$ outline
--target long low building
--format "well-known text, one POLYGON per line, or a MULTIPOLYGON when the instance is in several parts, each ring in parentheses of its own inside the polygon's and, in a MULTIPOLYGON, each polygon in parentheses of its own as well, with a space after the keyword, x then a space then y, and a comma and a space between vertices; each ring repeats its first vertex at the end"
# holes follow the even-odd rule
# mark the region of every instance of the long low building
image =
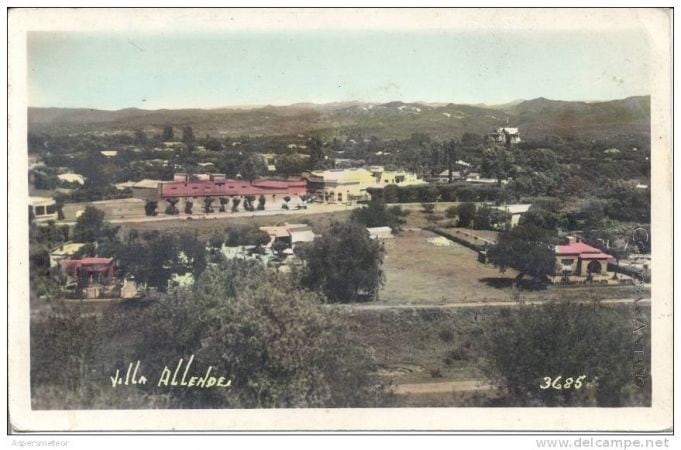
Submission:
POLYGON ((222 180, 160 182, 159 192, 162 199, 178 197, 224 197, 253 195, 257 196, 288 195, 303 195, 307 193, 307 180, 295 180, 297 181, 263 179, 254 181, 226 179, 222 180))

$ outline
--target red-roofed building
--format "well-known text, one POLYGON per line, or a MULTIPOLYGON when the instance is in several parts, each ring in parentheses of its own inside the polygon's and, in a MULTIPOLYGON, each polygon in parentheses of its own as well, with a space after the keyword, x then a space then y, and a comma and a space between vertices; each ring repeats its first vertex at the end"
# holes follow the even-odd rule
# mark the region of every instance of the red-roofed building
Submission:
POLYGON ((111 295, 116 286, 116 281, 114 275, 114 262, 113 258, 96 257, 88 257, 80 259, 65 259, 60 262, 63 274, 66 276, 67 284, 74 285, 76 293, 88 298, 97 298, 103 295, 111 295))
POLYGON ((251 182, 244 180, 220 179, 194 181, 186 179, 160 183, 160 195, 161 199, 183 197, 226 197, 252 195, 258 196, 262 195, 267 196, 303 195, 307 193, 307 180, 280 180, 262 179, 251 182))
POLYGON ((607 281, 610 277, 607 271, 608 262, 614 258, 598 249, 579 241, 577 237, 568 237, 567 243, 563 245, 557 245, 555 248, 555 277, 564 281, 580 281, 589 279, 595 281, 607 281))

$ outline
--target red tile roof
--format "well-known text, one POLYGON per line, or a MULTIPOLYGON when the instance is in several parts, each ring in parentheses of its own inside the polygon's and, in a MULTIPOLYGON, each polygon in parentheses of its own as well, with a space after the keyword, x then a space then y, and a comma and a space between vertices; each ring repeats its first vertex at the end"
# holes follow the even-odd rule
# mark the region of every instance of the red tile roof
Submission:
POLYGON ((600 250, 582 242, 575 242, 565 245, 557 245, 555 249, 556 256, 565 255, 579 255, 580 258, 585 259, 609 259, 613 256, 604 253, 600 250))
POLYGON ((227 196, 244 195, 262 195, 281 194, 298 195, 307 193, 307 180, 301 180, 290 181, 284 180, 256 180, 251 183, 245 180, 235 180, 225 179, 218 182, 208 180, 204 181, 181 181, 163 182, 161 185, 161 198, 180 197, 227 196))
POLYGON ((69 271, 73 271, 77 269, 84 269, 88 271, 107 271, 113 263, 113 258, 97 257, 87 257, 80 259, 66 259, 61 262, 63 269, 69 271))

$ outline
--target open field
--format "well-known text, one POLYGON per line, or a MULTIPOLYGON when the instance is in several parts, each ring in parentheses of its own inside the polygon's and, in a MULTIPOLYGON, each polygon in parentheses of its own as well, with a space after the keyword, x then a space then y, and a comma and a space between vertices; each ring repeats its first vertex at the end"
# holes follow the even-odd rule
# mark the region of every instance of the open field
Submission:
POLYGON ((78 212, 83 210, 88 206, 92 206, 103 211, 107 220, 113 220, 127 218, 145 218, 145 201, 134 198, 127 198, 125 199, 119 199, 90 202, 76 203, 65 203, 63 209, 65 221, 75 221, 78 212))
POLYGON ((437 247, 426 240, 438 236, 428 231, 418 231, 403 231, 396 238, 385 241, 386 254, 384 262, 384 269, 386 277, 385 284, 379 295, 379 301, 391 303, 427 303, 431 304, 476 301, 491 301, 510 300, 510 289, 499 289, 491 286, 484 281, 500 279, 502 284, 509 284, 518 273, 509 269, 503 275, 493 266, 478 263, 476 252, 455 243, 448 247, 437 247))
MULTIPOLYGON (((455 303, 515 301, 519 300, 536 301, 560 298, 580 301, 599 299, 635 299, 637 292, 634 286, 613 286, 609 287, 593 286, 568 287, 550 286, 536 290, 522 288, 517 291, 513 289, 514 280, 518 273, 511 268, 502 273, 492 265, 478 262, 476 252, 457 244, 446 247, 437 247, 426 240, 438 236, 426 230, 401 231, 396 238, 385 241, 386 254, 383 267, 385 274, 385 284, 379 294, 379 304, 422 304, 439 305, 455 303)), ((640 288, 645 296, 650 296, 649 288, 640 288)))

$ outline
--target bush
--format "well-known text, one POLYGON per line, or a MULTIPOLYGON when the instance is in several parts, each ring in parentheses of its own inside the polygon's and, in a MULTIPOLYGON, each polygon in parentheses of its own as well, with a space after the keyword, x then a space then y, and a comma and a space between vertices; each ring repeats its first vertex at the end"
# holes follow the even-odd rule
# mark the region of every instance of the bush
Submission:
POLYGON ((444 329, 443 329, 438 333, 438 337, 444 342, 452 342, 454 338, 454 334, 451 329, 447 328, 444 329))
POLYGON ((423 203, 421 206, 423 212, 429 214, 433 212, 435 208, 435 205, 431 203, 423 203))
POLYGON ((476 207, 473 203, 468 202, 458 205, 456 209, 456 213, 458 217, 458 227, 469 227, 475 217, 476 207))
POLYGON ((449 206, 445 211, 445 216, 448 218, 453 219, 451 218, 456 218, 458 213, 457 212, 457 206, 449 206))

